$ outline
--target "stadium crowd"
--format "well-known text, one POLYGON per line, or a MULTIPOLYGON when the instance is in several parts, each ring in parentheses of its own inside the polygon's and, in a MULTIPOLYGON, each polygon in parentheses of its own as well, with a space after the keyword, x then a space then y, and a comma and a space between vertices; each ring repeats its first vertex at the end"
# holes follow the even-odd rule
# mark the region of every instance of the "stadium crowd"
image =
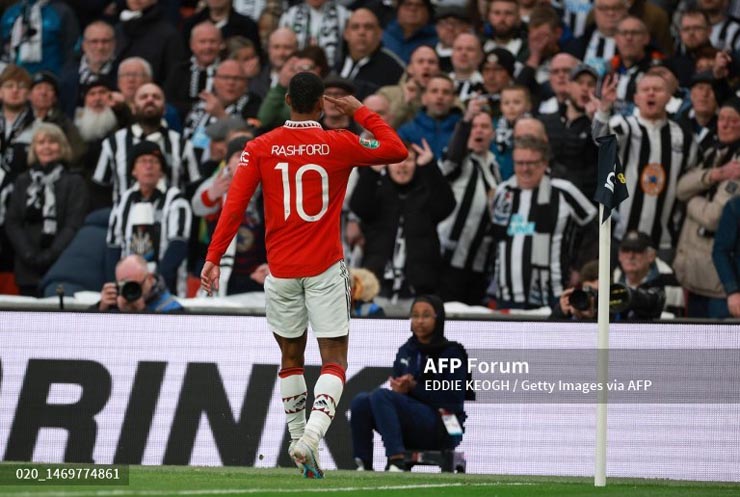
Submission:
MULTIPOLYGON (((61 282, 68 296, 79 290, 103 291, 102 303, 115 301, 118 262, 135 254, 136 274, 151 274, 162 293, 194 297, 207 247, 245 143, 290 118, 285 96, 292 76, 308 70, 323 78, 328 96, 354 95, 398 130, 410 153, 402 163, 354 169, 345 199, 341 234, 348 266, 367 269, 356 280, 366 292, 352 304, 356 315, 382 315, 382 305, 411 303, 417 295, 435 293, 445 299, 502 310, 552 307, 561 318, 581 316, 567 299, 581 284, 580 271, 597 257, 596 137, 615 133, 629 195, 613 216, 614 280, 630 289, 657 288, 664 296, 656 301, 675 317, 740 317, 740 233, 736 216, 740 186, 740 0, 434 0, 118 0, 114 1, 0 0, 0 293, 50 297, 61 282)), ((262 200, 258 190, 222 262, 220 295, 261 290, 267 272, 262 200)), ((355 132, 366 147, 373 147, 373 136, 328 102, 320 125, 355 132)))

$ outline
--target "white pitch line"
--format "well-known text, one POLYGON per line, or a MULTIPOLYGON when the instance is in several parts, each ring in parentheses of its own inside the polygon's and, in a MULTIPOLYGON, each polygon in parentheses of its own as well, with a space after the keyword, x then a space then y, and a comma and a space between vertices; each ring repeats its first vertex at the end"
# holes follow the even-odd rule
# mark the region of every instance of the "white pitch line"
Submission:
POLYGON ((6 497, 111 497, 134 496, 161 496, 178 495, 182 496, 205 495, 223 495, 269 493, 279 493, 283 494, 302 493, 353 492, 371 490, 403 490, 464 487, 496 486, 503 485, 520 486, 533 485, 533 483, 523 482, 492 482, 490 483, 450 483, 428 484, 392 485, 372 487, 350 487, 302 489, 272 489, 268 488, 234 489, 204 489, 182 490, 127 490, 123 489, 117 490, 74 491, 25 492, 11 493, 2 493, 6 497))

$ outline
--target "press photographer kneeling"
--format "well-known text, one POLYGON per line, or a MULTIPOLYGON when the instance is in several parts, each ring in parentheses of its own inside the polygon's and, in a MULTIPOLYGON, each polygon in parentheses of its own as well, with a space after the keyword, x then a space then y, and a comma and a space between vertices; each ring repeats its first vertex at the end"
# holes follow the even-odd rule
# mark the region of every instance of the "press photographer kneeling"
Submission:
MULTIPOLYGON (((649 236, 643 233, 632 231, 626 234, 619 247, 619 266, 614 272, 609 296, 611 320, 622 320, 626 319, 645 320, 660 318, 664 309, 679 315, 683 306, 683 295, 669 265, 658 258, 649 236)), ((552 310, 551 319, 569 319, 582 320, 595 319, 597 314, 598 261, 590 261, 584 265, 580 273, 581 285, 566 289, 552 310)))
POLYGON ((163 277, 149 270, 146 260, 138 255, 131 255, 122 259, 117 263, 115 271, 116 282, 106 282, 101 291, 101 300, 92 308, 104 312, 156 312, 160 313, 185 311, 181 305, 168 290, 163 277))

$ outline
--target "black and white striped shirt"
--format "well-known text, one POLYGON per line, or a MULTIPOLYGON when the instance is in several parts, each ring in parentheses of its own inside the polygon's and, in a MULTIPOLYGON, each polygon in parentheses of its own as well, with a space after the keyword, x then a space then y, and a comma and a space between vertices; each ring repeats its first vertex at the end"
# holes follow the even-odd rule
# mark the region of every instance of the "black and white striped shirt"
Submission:
POLYGON ((452 267, 481 273, 487 271, 491 253, 492 241, 490 233, 490 215, 488 211, 489 196, 501 181, 499 169, 493 154, 488 150, 485 155, 468 154, 459 165, 449 161, 440 161, 440 166, 452 189, 456 202, 455 210, 437 226, 443 260, 452 267))
POLYGON ((575 38, 583 35, 585 30, 589 14, 593 7, 593 0, 563 0, 561 3, 563 11, 562 20, 571 30, 575 38))
POLYGON ((550 305, 563 291, 570 261, 575 257, 574 248, 580 229, 593 220, 597 213, 596 209, 577 187, 567 180, 551 178, 547 173, 535 189, 523 190, 518 187, 517 177, 513 176, 499 186, 493 201, 492 220, 493 234, 497 247, 495 267, 495 278, 498 300, 531 308, 550 305))
POLYGON ((740 50, 740 21, 731 17, 727 17, 723 21, 712 26, 712 29, 710 35, 710 41, 713 46, 719 50, 736 51, 740 50))
POLYGON ((640 117, 616 115, 610 118, 602 112, 596 112, 593 122, 594 138, 615 132, 619 145, 619 156, 624 168, 629 197, 620 204, 613 236, 620 240, 628 230, 636 230, 649 234, 658 248, 667 249, 675 246, 673 242, 677 183, 679 176, 689 168, 696 164, 696 145, 691 134, 686 132, 679 124, 670 120, 651 122, 640 117))
POLYGON ((584 63, 595 69, 600 76, 603 76, 610 71, 610 63, 617 51, 615 38, 604 36, 597 28, 592 34, 586 49, 584 56, 584 63))
POLYGON ((137 253, 154 265, 160 261, 166 252, 169 244, 176 240, 187 242, 190 236, 192 220, 192 213, 190 205, 178 188, 156 189, 149 199, 143 199, 139 187, 135 186, 124 191, 119 202, 115 205, 111 212, 106 240, 109 247, 121 248, 121 258, 137 253))
POLYGON ((145 136, 141 125, 135 124, 129 127, 120 129, 103 141, 101 152, 96 168, 93 174, 93 181, 104 186, 113 185, 113 203, 117 203, 123 191, 130 187, 134 182, 128 162, 129 154, 133 146, 143 139, 157 143, 164 154, 167 162, 167 170, 163 172, 167 175, 168 184, 184 190, 187 185, 201 179, 197 160, 191 143, 187 141, 177 132, 163 127, 157 132, 145 136))

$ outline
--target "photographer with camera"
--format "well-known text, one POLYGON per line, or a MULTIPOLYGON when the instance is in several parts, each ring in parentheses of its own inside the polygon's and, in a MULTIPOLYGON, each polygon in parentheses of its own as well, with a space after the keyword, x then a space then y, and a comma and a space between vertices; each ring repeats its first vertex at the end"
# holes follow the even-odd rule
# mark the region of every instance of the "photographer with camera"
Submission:
POLYGON ((592 320, 596 318, 597 297, 598 283, 598 260, 592 260, 583 265, 579 273, 581 284, 565 289, 561 295, 558 302, 552 308, 550 319, 555 320, 592 320))
MULTIPOLYGON (((657 257, 651 239, 647 234, 631 230, 625 236, 619 246, 619 267, 614 270, 609 295, 611 320, 648 319, 660 318, 664 310, 678 316, 682 316, 684 307, 682 289, 678 284, 669 265, 657 257)), ((552 309, 551 319, 572 319, 577 320, 592 319, 596 317, 598 278, 598 261, 594 260, 585 264, 580 272, 581 285, 565 290, 559 301, 552 309)))
POLYGON ((138 255, 130 255, 120 260, 116 266, 115 271, 116 282, 108 282, 104 284, 101 293, 101 300, 93 308, 103 312, 154 312, 158 313, 183 312, 184 308, 169 291, 162 276, 149 271, 146 260, 138 255))

